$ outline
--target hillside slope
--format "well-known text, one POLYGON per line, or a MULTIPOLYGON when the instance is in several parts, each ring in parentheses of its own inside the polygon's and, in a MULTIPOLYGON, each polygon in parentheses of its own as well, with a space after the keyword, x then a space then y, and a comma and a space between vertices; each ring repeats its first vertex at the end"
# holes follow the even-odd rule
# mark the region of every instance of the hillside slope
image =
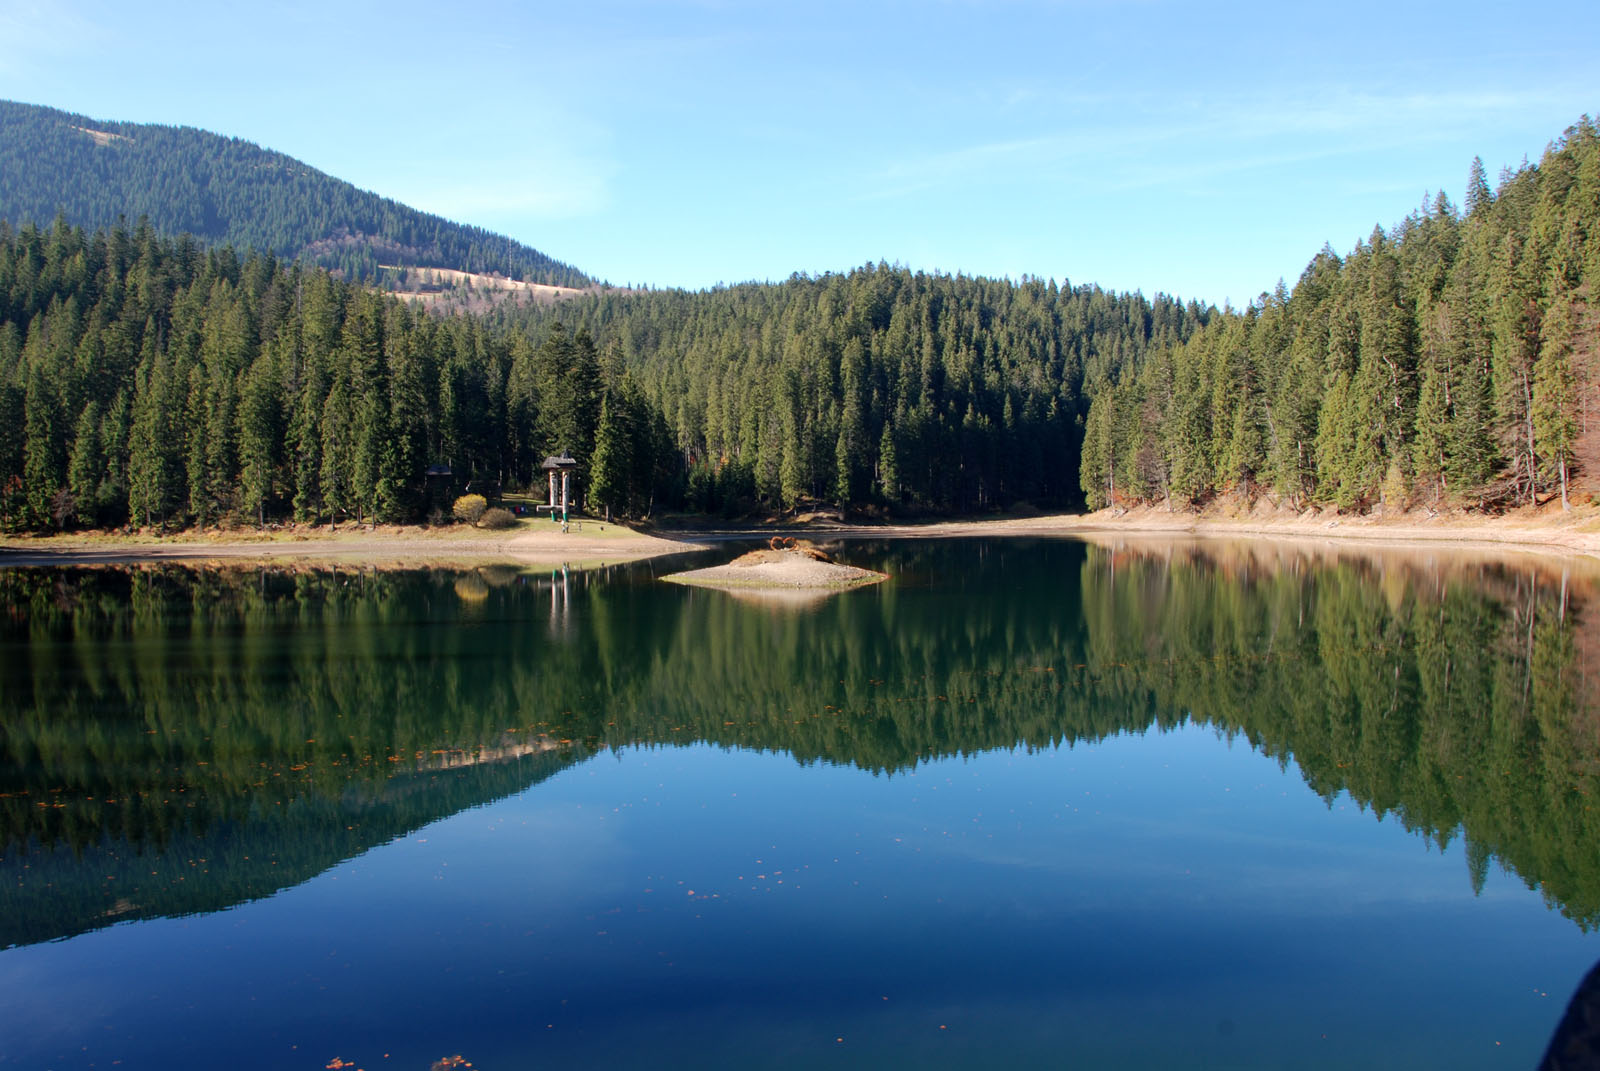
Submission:
POLYGON ((46 225, 60 212, 72 224, 95 230, 146 216, 158 231, 172 236, 185 231, 212 243, 228 243, 341 270, 352 279, 377 281, 380 265, 422 266, 502 275, 518 281, 581 288, 592 281, 580 271, 508 238, 416 210, 327 175, 295 159, 242 140, 187 127, 100 121, 40 106, 0 100, 0 217, 15 226, 30 222, 46 225))
POLYGON ((1600 127, 1584 116, 1549 146, 1537 163, 1506 171, 1492 189, 1479 160, 1473 161, 1462 208, 1440 193, 1388 231, 1380 227, 1343 258, 1328 247, 1314 256, 1296 284, 1213 319, 1179 344, 1155 350, 1089 386, 1080 475, 1091 508, 1159 503, 1202 508, 1219 498, 1249 501, 1264 494, 1295 509, 1332 506, 1344 512, 1527 508, 1557 501, 1563 510, 1600 496, 1600 312, 1600 127))

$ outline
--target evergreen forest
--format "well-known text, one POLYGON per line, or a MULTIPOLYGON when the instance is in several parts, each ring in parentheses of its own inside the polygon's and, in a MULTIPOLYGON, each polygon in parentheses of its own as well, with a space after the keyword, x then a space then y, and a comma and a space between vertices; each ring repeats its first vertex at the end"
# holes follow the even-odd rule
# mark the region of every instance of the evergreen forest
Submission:
MULTIPOLYGON (((10 530, 75 526, 422 520, 467 483, 496 492, 536 485, 543 456, 566 449, 581 462, 584 505, 633 517, 681 509, 739 517, 825 505, 880 514, 944 514, 1155 503, 1191 509, 1220 498, 1351 511, 1454 506, 1488 510, 1588 499, 1600 488, 1600 323, 1593 280, 1600 277, 1600 149, 1594 124, 1583 118, 1539 159, 1490 182, 1475 160, 1461 208, 1440 193, 1388 231, 1379 226, 1344 257, 1324 246, 1291 289, 1282 283, 1241 310, 1025 277, 1018 281, 929 273, 890 264, 698 291, 597 289, 551 304, 507 302, 470 314, 410 304, 253 239, 236 247, 170 233, 159 217, 85 230, 68 218, 0 226, 0 521, 10 530)), ((116 150, 81 135, 83 152, 116 150)))
POLYGON ((1378 226, 1345 257, 1324 246, 1291 290, 1282 283, 1240 311, 1025 279, 1019 282, 926 275, 880 264, 849 273, 705 292, 600 293, 550 307, 501 309, 499 317, 538 333, 559 320, 583 324, 602 347, 615 347, 674 432, 696 509, 727 509, 752 500, 783 509, 808 499, 912 511, 972 513, 1030 505, 1107 507, 1151 503, 1192 509, 1224 496, 1351 511, 1456 505, 1487 511, 1594 495, 1600 484, 1600 172, 1596 126, 1586 117, 1550 146, 1539 163, 1504 172, 1492 190, 1479 160, 1473 161, 1462 208, 1440 193, 1388 231, 1378 226))
POLYGON ((295 159, 242 140, 187 127, 101 121, 40 106, 0 100, 0 218, 17 227, 30 222, 45 224, 60 214, 77 226, 97 231, 146 218, 163 236, 189 234, 208 244, 227 244, 334 269, 348 279, 377 282, 381 266, 446 268, 561 286, 584 287, 592 282, 581 271, 511 239, 415 210, 327 175, 295 159))
POLYGON ((601 293, 550 306, 503 306, 494 318, 538 337, 562 321, 579 326, 634 374, 647 401, 665 418, 687 471, 687 504, 695 510, 741 513, 755 506, 784 511, 808 502, 926 513, 973 513, 1031 505, 1079 505, 1078 454, 1087 400, 1083 387, 1188 339, 1213 313, 1194 304, 1027 278, 1019 282, 916 272, 880 263, 842 274, 798 275, 777 284, 747 284, 704 292, 601 293))
POLYGON ((1074 504, 1082 381, 1192 332, 1208 313, 1164 298, 910 272, 880 264, 851 273, 695 293, 664 291, 574 299, 553 308, 507 305, 491 316, 442 316, 306 266, 160 236, 148 225, 88 233, 59 220, 49 228, 0 226, 0 508, 6 527, 39 530, 77 525, 204 526, 219 523, 406 521, 425 518, 448 489, 487 483, 497 490, 537 485, 543 456, 566 449, 582 464, 587 505, 633 516, 681 506, 734 513, 819 501, 951 512, 992 509, 1029 501, 1074 504), (449 485, 430 484, 428 470, 449 467, 449 485))
POLYGON ((536 346, 523 334, 467 317, 438 317, 320 270, 226 247, 205 250, 189 237, 161 239, 150 226, 88 233, 59 222, 49 231, 0 225, 0 518, 7 527, 36 530, 77 525, 205 526, 225 522, 420 520, 461 487, 533 486, 543 457, 564 447, 587 464, 599 426, 627 442, 612 442, 608 475, 608 503, 646 513, 654 493, 672 493, 678 468, 665 427, 624 371, 604 367, 589 335, 551 329, 536 346))
POLYGON ((1217 317, 1181 345, 1163 347, 1092 385, 1081 463, 1082 484, 1090 507, 1162 501, 1188 507, 1231 492, 1249 499, 1263 492, 1291 505, 1386 510, 1451 501, 1485 509, 1560 500, 1567 507, 1578 471, 1600 476, 1600 446, 1594 421, 1600 414, 1600 135, 1586 117, 1548 148, 1539 163, 1506 172, 1491 190, 1480 159, 1474 160, 1460 209, 1441 192, 1389 231, 1379 228, 1342 259, 1327 246, 1312 259, 1291 292, 1281 284, 1244 309, 1217 317))

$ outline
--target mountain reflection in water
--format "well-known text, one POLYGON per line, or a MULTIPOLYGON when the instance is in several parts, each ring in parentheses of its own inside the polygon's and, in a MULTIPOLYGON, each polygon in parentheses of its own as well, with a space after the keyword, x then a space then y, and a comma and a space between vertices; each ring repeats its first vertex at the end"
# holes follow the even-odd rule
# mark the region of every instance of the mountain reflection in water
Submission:
POLYGON ((1318 551, 1261 545, 961 541, 851 544, 849 560, 891 573, 891 583, 803 608, 752 606, 719 594, 657 584, 649 564, 589 575, 493 569, 380 573, 274 567, 209 570, 175 566, 0 570, 0 947, 52 940, 131 918, 209 912, 268 895, 439 818, 519 792, 607 748, 706 742, 891 773, 939 757, 1010 748, 1042 748, 1200 722, 1290 764, 1329 802, 1342 793, 1441 846, 1462 837, 1476 887, 1497 858, 1585 931, 1600 921, 1600 821, 1590 807, 1597 785, 1596 649, 1588 627, 1593 581, 1560 564, 1318 551))

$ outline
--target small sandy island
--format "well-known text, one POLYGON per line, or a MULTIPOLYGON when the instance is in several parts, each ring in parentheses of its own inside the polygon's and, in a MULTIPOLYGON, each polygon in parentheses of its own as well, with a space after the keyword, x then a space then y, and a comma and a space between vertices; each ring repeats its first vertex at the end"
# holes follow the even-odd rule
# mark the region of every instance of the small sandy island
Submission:
POLYGON ((807 546, 780 546, 751 551, 727 564, 673 574, 662 578, 670 582, 723 589, 736 593, 767 592, 785 593, 798 592, 826 595, 880 582, 888 578, 886 574, 833 562, 823 552, 807 546))

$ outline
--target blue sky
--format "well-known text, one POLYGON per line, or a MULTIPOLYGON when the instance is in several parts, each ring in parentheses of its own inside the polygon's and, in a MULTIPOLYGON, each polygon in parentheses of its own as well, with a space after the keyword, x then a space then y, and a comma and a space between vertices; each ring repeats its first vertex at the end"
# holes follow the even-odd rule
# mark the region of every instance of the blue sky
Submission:
POLYGON ((1472 156, 1481 154, 1491 175, 1539 154, 1569 124, 1600 109, 1592 5, 1560 2, 1525 10, 1482 4, 1213 5, 1163 2, 694 3, 426 4, 403 2, 250 5, 0 1, 0 96, 111 119, 199 126, 286 152, 338 177, 429 211, 508 234, 610 282, 692 287, 842 269, 881 259, 922 269, 1017 278, 1023 274, 1239 304, 1297 274, 1325 242, 1344 253, 1379 224, 1390 227, 1440 187, 1458 202, 1472 156))

